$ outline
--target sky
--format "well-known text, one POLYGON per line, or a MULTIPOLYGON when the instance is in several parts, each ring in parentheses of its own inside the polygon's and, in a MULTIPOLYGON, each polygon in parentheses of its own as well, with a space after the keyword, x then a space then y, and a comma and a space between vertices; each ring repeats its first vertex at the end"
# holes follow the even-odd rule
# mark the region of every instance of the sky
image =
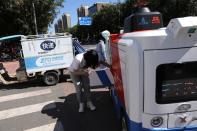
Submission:
POLYGON ((89 6, 92 6, 94 3, 99 2, 107 2, 116 3, 120 1, 121 0, 65 0, 63 4, 64 6, 63 8, 59 8, 59 14, 58 14, 56 19, 54 20, 52 25, 49 28, 49 32, 54 32, 54 25, 57 21, 62 15, 63 13, 67 13, 71 15, 71 26, 73 26, 77 24, 77 8, 78 8, 82 5, 91 7, 89 6))

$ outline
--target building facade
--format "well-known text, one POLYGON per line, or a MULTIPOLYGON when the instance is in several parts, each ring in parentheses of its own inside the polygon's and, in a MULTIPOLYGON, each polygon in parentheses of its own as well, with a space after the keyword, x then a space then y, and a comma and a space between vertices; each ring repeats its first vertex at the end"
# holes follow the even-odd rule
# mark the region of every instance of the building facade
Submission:
POLYGON ((62 19, 60 19, 57 21, 58 29, 58 33, 59 33, 63 32, 63 24, 62 19))
POLYGON ((78 17, 83 17, 88 16, 89 12, 88 11, 88 6, 81 6, 81 7, 77 9, 77 13, 78 17))
POLYGON ((84 17, 88 16, 89 12, 88 11, 88 6, 81 6, 81 7, 77 9, 78 21, 78 25, 79 23, 79 17, 84 17))
POLYGON ((111 5, 109 4, 111 3, 98 2, 96 3, 95 3, 90 7, 88 8, 89 16, 91 16, 95 13, 101 10, 107 6, 111 5))
POLYGON ((58 25, 57 22, 54 26, 55 32, 58 32, 58 25))
POLYGON ((62 17, 63 26, 63 30, 64 32, 68 31, 69 28, 71 28, 71 19, 70 14, 63 14, 62 17))
POLYGON ((67 32, 70 27, 71 29, 71 18, 70 14, 65 14, 67 13, 63 14, 62 16, 57 22, 54 26, 55 30, 56 33, 60 33, 67 32))

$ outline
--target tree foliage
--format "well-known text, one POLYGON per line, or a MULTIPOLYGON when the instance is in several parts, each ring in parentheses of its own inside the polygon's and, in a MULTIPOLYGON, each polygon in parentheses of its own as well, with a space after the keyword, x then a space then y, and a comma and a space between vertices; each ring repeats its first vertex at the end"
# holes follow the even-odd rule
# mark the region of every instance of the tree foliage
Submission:
POLYGON ((109 6, 99 12, 98 12, 92 16, 93 20, 93 22, 92 26, 87 28, 90 28, 89 32, 85 32, 79 27, 81 26, 76 26, 74 34, 80 38, 82 38, 81 35, 91 37, 89 38, 94 38, 94 37, 99 35, 100 32, 104 30, 108 30, 112 33, 118 33, 122 26, 123 28, 124 20, 125 18, 135 12, 137 6, 139 5, 143 6, 144 2, 151 10, 152 11, 157 11, 161 12, 162 16, 163 16, 164 26, 166 26, 172 18, 182 17, 189 16, 196 16, 197 14, 197 1, 195 0, 126 0, 125 3, 117 3, 119 4, 109 6), (90 33, 90 36, 86 35, 90 33), (80 32, 82 31, 83 33, 80 32))
POLYGON ((91 31, 91 27, 89 26, 84 26, 76 25, 70 29, 70 33, 73 34, 73 37, 77 37, 82 43, 87 43, 90 38, 91 34, 90 35, 91 31))
POLYGON ((83 43, 87 43, 87 42, 91 43, 95 43, 96 42, 91 40, 93 40, 98 36, 100 32, 104 30, 108 30, 112 33, 120 32, 119 31, 121 26, 120 25, 121 21, 120 16, 120 5, 111 5, 106 7, 100 11, 96 13, 92 16, 93 21, 91 26, 83 26, 77 25, 72 28, 71 31, 72 34, 80 39, 83 43))
POLYGON ((165 26, 169 23, 170 19, 179 17, 192 16, 196 16, 197 14, 197 1, 195 0, 149 0, 149 6, 152 11, 158 11, 162 13, 163 17, 164 24, 165 26))
POLYGON ((120 30, 120 26, 119 26, 121 22, 120 15, 120 5, 110 5, 112 6, 108 6, 99 12, 98 12, 92 16, 93 20, 92 27, 92 31, 94 31, 94 34, 100 34, 98 33, 104 30, 108 30, 112 33, 115 33, 119 31, 120 30))
POLYGON ((0 3, 0 36, 10 35, 15 34, 35 34, 35 27, 33 14, 33 10, 32 3, 34 3, 35 7, 37 23, 38 31, 40 33, 44 33, 48 30, 48 25, 51 24, 58 12, 57 8, 62 6, 62 4, 64 0, 1 0, 0 3))

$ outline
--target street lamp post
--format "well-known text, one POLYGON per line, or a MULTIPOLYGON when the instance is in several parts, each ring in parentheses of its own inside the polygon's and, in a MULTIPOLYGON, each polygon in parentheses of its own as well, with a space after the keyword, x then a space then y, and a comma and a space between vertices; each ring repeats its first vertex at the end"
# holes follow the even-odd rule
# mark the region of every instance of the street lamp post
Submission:
POLYGON ((37 36, 38 34, 37 25, 36 16, 34 3, 32 3, 33 11, 34 20, 35 26, 35 30, 37 36))

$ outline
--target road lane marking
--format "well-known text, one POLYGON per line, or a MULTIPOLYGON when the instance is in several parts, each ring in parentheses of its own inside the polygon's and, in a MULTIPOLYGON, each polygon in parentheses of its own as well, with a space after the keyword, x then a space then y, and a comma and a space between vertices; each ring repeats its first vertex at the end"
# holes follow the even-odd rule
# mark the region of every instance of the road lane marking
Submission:
POLYGON ((23 131, 54 131, 56 123, 52 123, 50 124, 44 125, 42 126, 29 129, 23 131))
MULTIPOLYGON (((54 103, 54 101, 47 101, 47 102, 35 104, 34 105, 30 105, 17 108, 10 109, 6 110, 0 111, 0 120, 6 119, 19 116, 32 113, 41 111, 43 108, 45 106, 49 104, 54 103)), ((51 107, 51 108, 55 108, 56 107, 51 107)), ((55 104, 53 105, 55 106, 55 104)))
POLYGON ((4 96, 0 97, 0 102, 4 102, 13 100, 26 98, 36 96, 47 94, 51 93, 51 89, 46 89, 42 90, 34 91, 29 92, 16 94, 4 96))

